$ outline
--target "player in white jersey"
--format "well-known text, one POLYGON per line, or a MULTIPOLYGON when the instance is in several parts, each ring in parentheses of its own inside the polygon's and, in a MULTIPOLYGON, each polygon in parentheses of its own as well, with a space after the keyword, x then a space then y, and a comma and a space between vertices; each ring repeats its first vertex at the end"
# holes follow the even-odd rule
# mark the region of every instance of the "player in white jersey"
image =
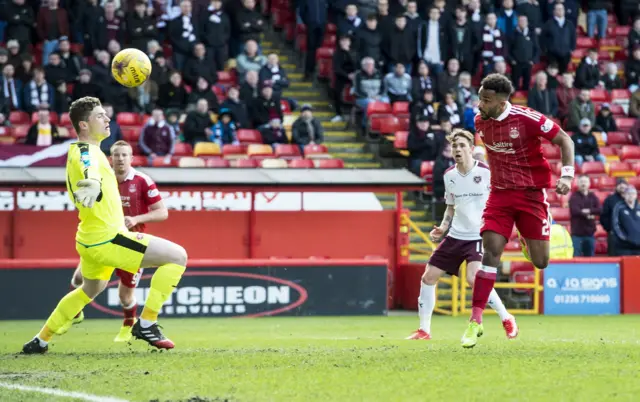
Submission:
MULTIPOLYGON (((447 139, 452 145, 456 164, 444 173, 446 211, 441 225, 434 227, 430 234, 433 241, 440 241, 449 229, 448 235, 442 241, 431 257, 422 277, 420 295, 418 300, 420 323, 420 327, 406 339, 421 340, 431 339, 431 321, 436 301, 436 283, 444 273, 458 276, 461 263, 467 262, 467 280, 473 287, 476 271, 480 268, 483 252, 480 231, 482 224, 482 214, 489 195, 490 183, 490 172, 488 166, 482 162, 474 160, 472 152, 474 140, 473 134, 464 130, 455 130, 447 139)), ((495 290, 491 292, 488 304, 499 314, 508 339, 515 338, 518 334, 518 328, 515 319, 507 310, 495 290)))

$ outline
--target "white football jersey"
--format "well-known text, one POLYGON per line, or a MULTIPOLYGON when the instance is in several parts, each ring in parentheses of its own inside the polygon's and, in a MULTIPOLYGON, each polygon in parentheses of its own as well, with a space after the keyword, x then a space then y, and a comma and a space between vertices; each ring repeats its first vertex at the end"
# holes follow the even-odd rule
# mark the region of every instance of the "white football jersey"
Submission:
POLYGON ((490 185, 490 171, 488 165, 481 162, 476 161, 474 166, 467 174, 462 175, 455 165, 448 169, 444 174, 445 190, 445 200, 447 205, 453 205, 455 209, 453 220, 448 235, 453 238, 461 240, 481 240, 480 231, 482 224, 482 215, 489 195, 490 185))

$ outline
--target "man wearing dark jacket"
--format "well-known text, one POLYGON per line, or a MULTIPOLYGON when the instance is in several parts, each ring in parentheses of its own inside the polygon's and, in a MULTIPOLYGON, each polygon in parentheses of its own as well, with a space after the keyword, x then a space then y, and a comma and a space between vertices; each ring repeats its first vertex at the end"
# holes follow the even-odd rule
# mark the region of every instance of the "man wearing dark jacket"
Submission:
POLYGON ((2 19, 7 22, 4 41, 6 42, 12 39, 18 40, 20 48, 24 49, 31 44, 31 34, 35 21, 33 10, 30 4, 25 4, 25 0, 14 0, 3 6, 3 12, 4 16, 2 19))
POLYGON ((462 71, 472 73, 476 65, 474 56, 482 42, 479 39, 476 31, 474 31, 472 24, 467 21, 467 11, 466 7, 461 5, 456 8, 456 20, 451 24, 449 36, 452 46, 452 51, 453 57, 459 60, 462 71))
POLYGON ((345 87, 351 83, 354 77, 357 67, 357 63, 355 55, 351 50, 351 39, 349 35, 344 35, 339 38, 338 47, 335 51, 333 57, 333 71, 335 78, 335 83, 333 91, 335 116, 331 121, 338 122, 342 121, 342 109, 343 103, 342 98, 345 87))
POLYGON ((581 166, 586 161, 591 162, 598 161, 603 163, 607 162, 605 156, 600 153, 599 147, 596 139, 592 131, 593 129, 591 121, 587 118, 583 118, 580 122, 580 126, 577 132, 576 131, 572 137, 575 147, 575 164, 581 166))
POLYGON ((195 110, 187 114, 184 125, 184 138, 186 142, 193 146, 199 142, 204 142, 208 141, 208 137, 213 133, 211 129, 212 122, 209 113, 209 106, 206 99, 199 99, 195 110))
POLYGON ((444 64, 449 56, 450 47, 449 44, 450 40, 446 26, 443 22, 440 11, 436 8, 432 7, 429 12, 429 19, 418 27, 416 48, 418 58, 425 61, 428 65, 430 70, 435 77, 444 70, 444 64))
POLYGON ((286 71, 282 69, 279 63, 279 59, 277 54, 273 53, 268 55, 266 64, 259 70, 259 82, 262 84, 267 84, 272 87, 273 91, 275 97, 280 98, 283 90, 289 87, 290 83, 286 71))
POLYGON ((377 18, 375 14, 370 14, 367 18, 366 23, 362 25, 356 32, 355 39, 355 48, 358 59, 361 60, 366 57, 370 57, 378 63, 378 67, 382 67, 384 61, 382 55, 382 51, 381 47, 383 38, 381 31, 378 26, 377 18))
POLYGON ((536 36, 540 35, 542 31, 542 26, 543 22, 540 4, 539 4, 538 0, 516 0, 516 12, 518 16, 525 15, 528 19, 528 27, 535 32, 536 36))
POLYGON ((306 103, 301 109, 301 116, 292 124, 292 143, 297 144, 300 148, 302 154, 304 154, 303 150, 306 145, 315 144, 322 144, 324 141, 324 134, 322 124, 312 115, 312 107, 306 103))
POLYGON ((83 67, 84 63, 80 56, 76 54, 71 52, 70 43, 68 37, 63 36, 59 38, 58 45, 58 51, 67 71, 69 76, 72 77, 73 81, 78 80, 80 71, 83 67))
POLYGON ((616 182, 616 187, 614 192, 605 199, 600 216, 600 222, 603 227, 608 233, 608 255, 612 256, 616 255, 612 220, 613 216, 613 210, 617 204, 623 201, 623 195, 628 185, 627 181, 623 178, 618 178, 616 182))
POLYGON ((104 11, 99 5, 97 0, 89 0, 85 2, 78 2, 79 6, 78 9, 79 17, 70 19, 79 25, 83 38, 83 44, 84 56, 93 56, 95 50, 100 50, 99 42, 100 38, 99 31, 105 28, 105 18, 104 11))
POLYGON ((196 43, 193 49, 193 57, 187 61, 184 70, 184 76, 186 83, 192 87, 196 85, 199 78, 201 77, 206 79, 212 85, 216 83, 218 79, 217 73, 214 62, 211 59, 206 53, 206 49, 203 43, 196 43))
POLYGON ((263 143, 274 146, 277 144, 288 144, 289 142, 284 128, 280 119, 278 118, 273 118, 266 124, 260 126, 259 130, 263 140, 263 143))
POLYGON ((200 31, 202 35, 202 39, 207 48, 207 52, 212 58, 216 71, 223 71, 229 56, 228 49, 228 45, 231 35, 231 24, 229 16, 222 10, 222 0, 212 0, 206 10, 202 14, 202 18, 200 31))
POLYGON ((409 159, 409 170, 420 177, 420 168, 423 161, 434 161, 440 154, 444 144, 444 136, 440 133, 430 129, 429 117, 420 114, 416 119, 416 124, 410 130, 408 137, 407 148, 410 154, 409 159))
POLYGON ((327 0, 316 0, 314 1, 302 1, 298 11, 300 17, 306 26, 307 44, 307 50, 305 62, 305 79, 310 79, 316 68, 316 62, 315 57, 317 49, 321 46, 324 36, 325 28, 327 21, 327 0))
POLYGON ((184 68, 186 62, 193 52, 193 48, 197 41, 198 29, 197 21, 192 14, 192 6, 189 0, 184 0, 180 3, 181 15, 170 21, 168 28, 168 35, 172 45, 173 50, 174 66, 176 69, 181 70, 184 68))
POLYGON ((553 10, 553 17, 546 22, 543 29, 540 40, 541 45, 545 49, 550 62, 555 62, 558 66, 560 73, 564 73, 567 69, 568 65, 571 60, 571 53, 576 47, 576 28, 574 24, 565 17, 565 6, 561 3, 556 3, 553 10))
POLYGON ((598 51, 595 49, 589 49, 587 56, 584 57, 577 68, 575 86, 579 89, 594 89, 598 84, 600 80, 600 73, 598 63, 598 51))
POLYGON ((358 15, 358 10, 356 5, 352 3, 348 3, 345 9, 345 13, 344 17, 339 17, 337 24, 337 31, 339 35, 347 34, 353 36, 356 31, 361 25, 363 21, 358 15))
POLYGON ((574 257, 592 257, 595 253, 595 239, 594 235, 596 231, 596 218, 601 212, 600 202, 595 194, 589 190, 590 184, 589 176, 583 175, 578 178, 578 190, 571 195, 569 199, 569 205, 571 217, 571 234, 574 251, 574 257))
POLYGON ((262 86, 261 95, 253 100, 248 106, 249 117, 250 116, 254 127, 259 127, 270 122, 271 120, 276 119, 283 120, 283 115, 280 103, 280 99, 275 97, 271 86, 266 84, 262 86))
POLYGON ((640 206, 637 202, 637 190, 632 186, 628 186, 623 193, 623 201, 618 203, 614 208, 612 215, 612 226, 614 235, 615 251, 615 256, 621 256, 640 255, 640 206))
POLYGON ((508 48, 508 60, 512 66, 512 80, 517 90, 529 91, 531 75, 532 66, 538 62, 539 58, 539 50, 537 36, 529 27, 528 22, 528 18, 525 14, 518 17, 518 24, 510 41, 508 48))
POLYGON ((144 52, 146 52, 148 42, 157 38, 158 37, 158 33, 155 22, 147 11, 147 3, 143 1, 137 1, 135 4, 135 9, 127 16, 127 31, 131 46, 144 52))
POLYGON ((403 14, 396 17, 395 26, 388 35, 387 37, 383 38, 382 50, 387 63, 387 69, 390 73, 398 62, 405 65, 406 72, 410 74, 412 67, 412 63, 416 54, 415 33, 406 28, 406 18, 403 14))
POLYGON ((239 95, 239 91, 237 87, 232 87, 228 90, 226 99, 221 105, 220 109, 228 109, 231 113, 238 129, 243 128, 251 128, 251 122, 249 118, 248 110, 247 105, 240 100, 239 95))
POLYGON ((142 129, 139 139, 139 145, 142 150, 151 160, 157 156, 168 156, 173 155, 176 138, 173 128, 165 121, 162 109, 157 108, 152 111, 152 116, 142 129))
POLYGON ((547 74, 543 71, 539 71, 536 75, 536 82, 534 88, 531 89, 528 94, 528 101, 527 106, 549 117, 558 117, 558 98, 555 90, 548 88, 547 81, 548 81, 547 74))
POLYGON ((237 45, 235 51, 234 56, 242 52, 244 48, 244 44, 249 40, 253 40, 260 44, 260 36, 265 28, 265 23, 263 18, 260 13, 255 10, 255 0, 243 0, 242 5, 236 12, 233 26, 235 34, 234 35, 237 39, 237 45))
POLYGON ((69 17, 65 9, 58 7, 59 0, 48 0, 47 5, 40 8, 37 17, 37 30, 39 38, 43 43, 43 63, 47 63, 49 54, 56 50, 58 46, 58 39, 62 36, 68 36, 70 32, 69 29, 69 17))

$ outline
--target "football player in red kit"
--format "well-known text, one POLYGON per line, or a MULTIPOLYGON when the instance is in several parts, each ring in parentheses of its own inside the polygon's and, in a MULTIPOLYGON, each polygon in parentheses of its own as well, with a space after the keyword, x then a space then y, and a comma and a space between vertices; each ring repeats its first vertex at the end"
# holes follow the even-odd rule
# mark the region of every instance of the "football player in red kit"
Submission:
MULTIPOLYGON (((155 183, 146 175, 132 168, 132 147, 126 142, 121 140, 113 144, 111 148, 111 158, 114 171, 118 182, 125 220, 124 224, 130 232, 145 232, 146 223, 163 221, 167 219, 168 213, 155 183)), ((114 270, 120 279, 119 288, 120 301, 123 308, 124 321, 120 331, 114 340, 116 342, 127 342, 132 338, 131 331, 136 319, 137 305, 134 292, 143 270, 142 268, 135 274, 119 269, 114 270)), ((75 289, 83 284, 79 265, 73 275, 71 286, 75 289)), ((82 311, 76 317, 61 329, 58 333, 64 333, 74 324, 81 322, 85 318, 82 311)))
POLYGON ((498 267, 505 246, 511 235, 514 224, 524 240, 532 263, 541 270, 548 266, 550 251, 549 239, 551 225, 545 189, 552 187, 550 166, 542 152, 542 138, 560 147, 562 162, 561 177, 554 183, 556 192, 563 195, 569 193, 574 175, 574 145, 572 140, 555 122, 533 109, 511 104, 508 100, 514 89, 509 78, 500 74, 490 74, 481 81, 479 113, 475 118, 476 131, 486 146, 487 158, 491 173, 491 189, 484 213, 481 231, 484 253, 481 267, 476 274, 472 300, 472 314, 469 326, 462 338, 462 347, 474 347, 483 331, 482 315, 495 281, 498 267))

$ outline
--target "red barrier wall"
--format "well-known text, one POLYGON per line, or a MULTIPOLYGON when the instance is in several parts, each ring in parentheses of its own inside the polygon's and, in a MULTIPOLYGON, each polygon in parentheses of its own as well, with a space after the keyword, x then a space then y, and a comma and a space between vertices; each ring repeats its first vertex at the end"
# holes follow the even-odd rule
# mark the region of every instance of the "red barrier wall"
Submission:
POLYGON ((623 257, 621 265, 622 299, 622 314, 640 314, 640 293, 638 290, 640 287, 640 257, 623 257))

